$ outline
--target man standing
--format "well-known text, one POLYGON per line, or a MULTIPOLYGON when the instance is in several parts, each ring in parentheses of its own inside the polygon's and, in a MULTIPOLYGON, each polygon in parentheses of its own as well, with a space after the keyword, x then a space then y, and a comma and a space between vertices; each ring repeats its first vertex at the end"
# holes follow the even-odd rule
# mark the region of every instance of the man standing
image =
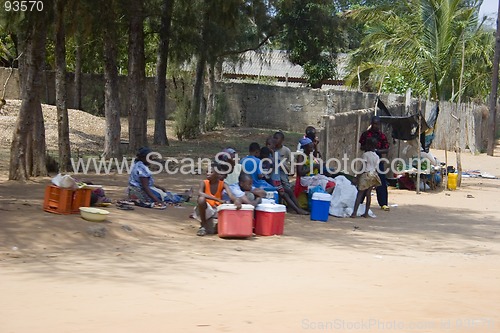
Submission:
MULTIPOLYGON (((375 152, 381 159, 383 155, 387 155, 389 148, 389 144, 386 136, 380 129, 380 117, 374 115, 371 119, 371 124, 368 130, 362 133, 359 142, 363 151, 367 151, 367 138, 375 138, 377 141, 375 152)), ((381 160, 379 164, 378 172, 381 182, 380 186, 376 187, 377 199, 379 206, 385 211, 389 211, 390 209, 388 205, 388 196, 387 183, 385 171, 385 166, 383 161, 381 160)))

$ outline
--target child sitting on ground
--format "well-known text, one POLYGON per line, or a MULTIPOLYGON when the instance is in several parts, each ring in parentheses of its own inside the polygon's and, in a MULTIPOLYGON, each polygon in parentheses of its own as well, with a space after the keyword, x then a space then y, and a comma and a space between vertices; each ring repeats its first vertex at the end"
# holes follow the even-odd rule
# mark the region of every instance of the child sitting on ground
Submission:
POLYGON ((367 139, 365 147, 366 149, 362 156, 363 162, 363 168, 362 172, 358 177, 358 191, 351 218, 357 217, 357 212, 360 204, 364 197, 366 197, 366 206, 364 214, 362 216, 366 218, 370 209, 371 199, 371 194, 373 187, 379 186, 381 185, 381 181, 377 173, 377 167, 378 167, 380 158, 374 151, 377 145, 377 139, 373 137, 367 139))
POLYGON ((207 174, 207 179, 203 180, 200 184, 199 194, 196 208, 193 217, 199 219, 202 224, 197 232, 197 236, 204 236, 207 234, 216 234, 216 228, 214 219, 217 217, 217 206, 223 203, 230 203, 230 201, 225 201, 222 196, 223 190, 227 194, 231 201, 235 202, 237 208, 242 207, 238 199, 234 197, 228 185, 224 183, 224 176, 227 171, 227 167, 219 164, 213 163, 211 169, 207 174))

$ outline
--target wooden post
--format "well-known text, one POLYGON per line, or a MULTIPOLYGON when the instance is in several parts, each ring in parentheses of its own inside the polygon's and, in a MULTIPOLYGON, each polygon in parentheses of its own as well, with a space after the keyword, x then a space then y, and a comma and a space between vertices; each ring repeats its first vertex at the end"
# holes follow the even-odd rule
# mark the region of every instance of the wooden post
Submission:
POLYGON ((461 125, 461 121, 459 113, 459 109, 460 107, 458 104, 456 108, 457 110, 458 117, 452 114, 451 115, 458 123, 456 130, 455 153, 456 151, 457 175, 457 186, 458 188, 461 184, 462 174, 461 176, 462 171, 461 158, 461 148, 459 142, 459 138, 461 125))
POLYGON ((405 95, 405 107, 406 115, 408 115, 410 114, 411 100, 411 88, 408 88, 405 95))
POLYGON ((358 157, 359 151, 359 146, 358 141, 360 136, 361 126, 361 114, 358 113, 357 120, 356 136, 355 141, 355 146, 356 148, 355 153, 355 157, 358 157))
MULTIPOLYGON (((421 124, 421 109, 420 111, 421 105, 421 100, 419 97, 418 112, 418 124, 417 139, 416 137, 417 142, 418 152, 417 156, 418 160, 417 165, 417 178, 416 193, 420 195, 420 182, 421 176, 420 178, 421 168, 421 144, 420 140, 421 124)), ((424 191, 425 189, 425 183, 424 185, 424 191)))
POLYGON ((323 116, 324 124, 324 132, 326 132, 322 135, 323 139, 324 154, 323 158, 326 159, 331 156, 332 156, 329 151, 329 144, 330 126, 330 122, 332 118, 332 116, 323 116))
POLYGON ((497 20, 497 24, 495 42, 495 47, 493 63, 492 80, 490 96, 489 101, 489 118, 487 136, 488 142, 487 151, 487 155, 492 156, 494 155, 495 142, 496 126, 497 98, 498 83, 499 73, 500 51, 500 0, 498 6, 497 20))
POLYGON ((357 68, 358 87, 358 91, 361 91, 361 82, 360 78, 359 65, 357 68))
MULTIPOLYGON (((448 173, 447 169, 448 165, 448 153, 447 155, 448 150, 446 137, 444 138, 445 144, 445 159, 446 175, 446 179, 448 179, 448 173)), ((445 184, 444 182, 444 176, 442 173, 442 183, 445 184)), ((444 186, 447 188, 447 185, 444 186)), ((446 183, 447 184, 447 181, 446 183)))

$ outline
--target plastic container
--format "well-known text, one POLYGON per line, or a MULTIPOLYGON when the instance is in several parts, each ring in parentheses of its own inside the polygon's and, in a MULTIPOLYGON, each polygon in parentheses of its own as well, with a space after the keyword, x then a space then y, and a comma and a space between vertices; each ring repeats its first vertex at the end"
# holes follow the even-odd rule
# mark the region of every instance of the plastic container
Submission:
POLYGON ((91 207, 80 207, 79 210, 82 218, 88 221, 93 222, 101 222, 105 220, 109 214, 109 212, 105 210, 91 207))
POLYGON ((286 206, 278 204, 259 204, 255 209, 255 234, 263 236, 282 235, 284 230, 284 225, 286 210, 286 206))
POLYGON ((458 173, 448 173, 448 175, 447 188, 450 190, 456 190, 457 186, 457 181, 458 173))
POLYGON ((254 206, 247 204, 243 204, 240 210, 236 210, 236 206, 232 204, 222 204, 217 207, 218 217, 218 235, 222 238, 242 238, 251 237, 253 233, 253 224, 254 206))
POLYGON ((274 203, 278 204, 279 202, 279 195, 277 191, 266 191, 266 199, 274 200, 274 203))
POLYGON ((79 207, 89 207, 90 205, 91 189, 80 189, 74 190, 66 188, 62 188, 54 185, 50 185, 46 187, 43 206, 43 209, 48 212, 59 214, 75 214, 79 213, 79 207))
POLYGON ((330 204, 331 199, 331 195, 327 193, 317 193, 312 194, 311 206, 311 210, 310 219, 312 220, 325 222, 328 221, 330 204))

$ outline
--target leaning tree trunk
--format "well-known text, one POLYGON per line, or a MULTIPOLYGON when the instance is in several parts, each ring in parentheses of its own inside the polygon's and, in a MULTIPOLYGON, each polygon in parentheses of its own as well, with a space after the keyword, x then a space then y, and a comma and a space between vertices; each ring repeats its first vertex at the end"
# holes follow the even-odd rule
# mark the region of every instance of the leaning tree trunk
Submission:
POLYGON ((104 44, 104 67, 105 89, 105 112, 106 126, 103 158, 120 157, 120 137, 121 133, 120 116, 120 105, 118 89, 118 72, 116 60, 117 58, 117 44, 116 22, 115 24, 116 17, 112 3, 106 1, 103 6, 106 15, 103 40, 104 44))
MULTIPOLYGON (((29 149, 33 142, 30 138, 30 135, 35 135, 34 128, 34 113, 41 108, 40 101, 40 97, 42 82, 42 69, 44 61, 45 53, 46 24, 35 22, 22 38, 22 45, 21 49, 23 54, 19 61, 21 88, 21 97, 22 101, 15 127, 12 141, 10 155, 9 180, 24 180, 28 179, 30 175, 27 168, 27 161, 33 161, 33 166, 32 170, 43 170, 39 158, 34 159, 33 154, 29 154, 28 150, 32 153, 35 148, 29 149)), ((45 140, 42 136, 38 141, 45 140)), ((46 154, 44 149, 40 154, 46 154)), ((43 162, 45 166, 45 159, 43 162)))
POLYGON ((129 21, 128 84, 129 110, 128 109, 129 142, 129 150, 134 153, 139 148, 147 145, 147 110, 145 88, 145 57, 144 50, 143 9, 141 0, 134 0, 130 2, 129 21))
POLYGON ((155 82, 155 119, 154 140, 154 144, 163 145, 169 145, 166 129, 166 84, 167 62, 169 49, 170 31, 173 3, 174 5, 174 0, 164 0, 162 7, 161 22, 159 35, 160 39, 158 47, 155 82))
POLYGON ((82 82, 82 53, 81 38, 82 38, 81 34, 77 31, 75 39, 76 44, 75 47, 76 52, 75 53, 75 63, 74 86, 74 96, 75 100, 74 105, 75 108, 81 110, 81 104, 82 82))
POLYGON ((67 172, 70 163, 71 154, 69 136, 69 120, 66 99, 67 99, 66 76, 66 57, 65 40, 64 17, 64 1, 56 1, 55 20, 55 31, 56 35, 55 40, 55 53, 56 73, 55 77, 56 99, 58 126, 59 168, 59 172, 67 172))

